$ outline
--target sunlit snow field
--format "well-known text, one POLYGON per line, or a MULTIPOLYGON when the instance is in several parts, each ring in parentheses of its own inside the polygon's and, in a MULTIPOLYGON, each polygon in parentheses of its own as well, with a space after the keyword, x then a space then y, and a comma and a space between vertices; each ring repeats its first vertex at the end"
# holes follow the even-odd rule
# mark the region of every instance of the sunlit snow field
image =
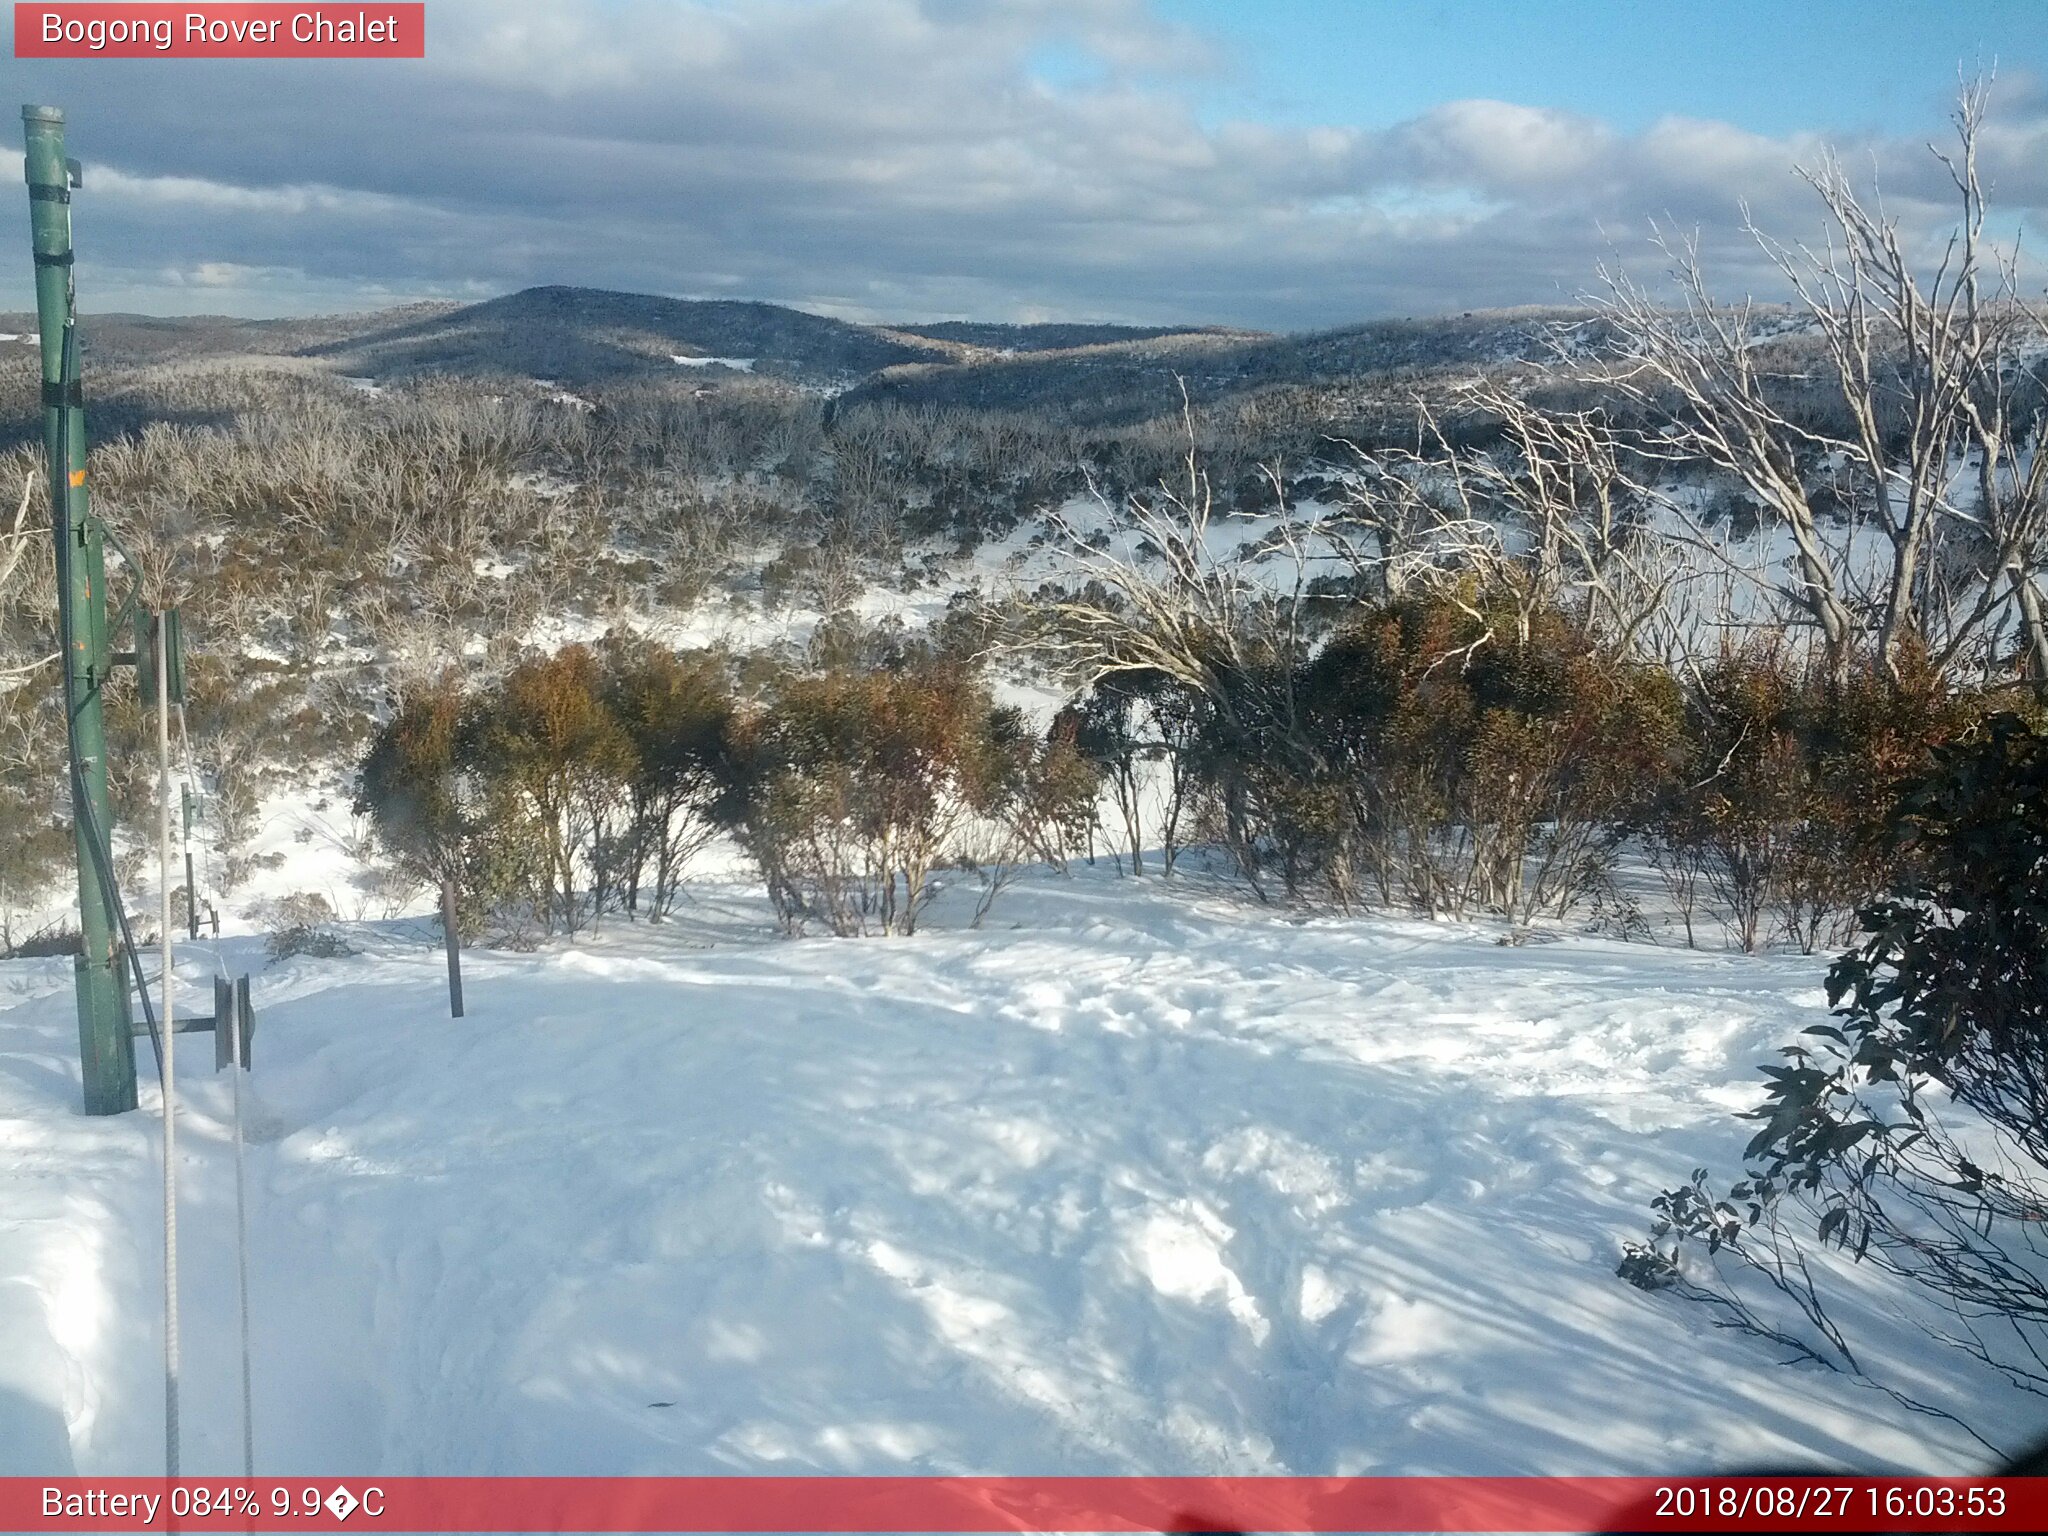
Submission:
MULTIPOLYGON (((469 1018, 449 1021, 433 932, 405 921, 350 930, 363 955, 265 966, 260 939, 227 940, 227 967, 253 970, 261 1018, 249 1110, 259 1472, 1624 1473, 1752 1464, 1962 1471, 1988 1459, 1961 1431, 1836 1375, 1779 1365, 1776 1351, 1613 1278, 1620 1242, 1643 1234, 1648 1198, 1703 1163, 1732 1173, 1760 1060, 1825 1011, 1820 959, 1752 958, 1572 935, 1509 947, 1497 927, 1262 909, 1220 887, 1119 878, 1107 865, 1026 881, 974 932, 962 890, 912 939, 778 941, 744 885, 703 884, 673 925, 625 925, 529 954, 468 953, 469 1018)), ((159 1176, 155 1085, 144 1048, 144 1114, 82 1118, 68 960, 0 963, 0 1472, 145 1472, 161 1464, 159 1176)), ((239 1470, 228 1099, 204 1035, 181 1040, 186 1470, 239 1470)), ((1964 1373, 1861 1271, 1847 1323, 1886 1379, 2016 1446, 2048 1413, 1964 1373)), ((194 948, 180 970, 198 1000, 212 960, 194 948)))

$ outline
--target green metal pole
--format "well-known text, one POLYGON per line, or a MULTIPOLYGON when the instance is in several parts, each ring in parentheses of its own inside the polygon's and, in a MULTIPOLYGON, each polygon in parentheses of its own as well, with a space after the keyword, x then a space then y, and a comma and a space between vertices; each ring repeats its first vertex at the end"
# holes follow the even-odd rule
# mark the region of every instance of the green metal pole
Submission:
POLYGON ((69 545, 59 551, 59 569, 68 573, 61 644, 69 658, 66 688, 78 778, 92 818, 73 805, 74 834, 79 875, 82 952, 75 965, 85 1113, 95 1115, 122 1113, 137 1106, 136 1074, 127 989, 119 968, 112 914, 117 895, 103 886, 101 866, 111 869, 111 826, 101 691, 110 669, 103 531, 88 509, 84 414, 75 392, 67 400, 66 351, 75 314, 69 201, 71 178, 64 150, 64 117, 58 108, 30 105, 23 108, 43 380, 44 441, 50 476, 53 531, 69 545), (94 827, 102 840, 100 857, 94 857, 94 827))

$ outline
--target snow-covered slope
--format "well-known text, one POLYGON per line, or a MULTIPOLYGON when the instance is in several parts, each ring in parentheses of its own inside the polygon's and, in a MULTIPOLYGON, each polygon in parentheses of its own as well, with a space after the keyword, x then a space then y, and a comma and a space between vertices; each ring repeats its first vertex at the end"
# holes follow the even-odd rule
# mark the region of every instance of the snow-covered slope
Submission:
MULTIPOLYGON (((1620 1240, 1640 1235, 1650 1194, 1736 1152, 1758 1061, 1824 1007, 1817 961, 1694 953, 1586 938, 1505 948, 1491 929, 1380 918, 1306 918, 1114 877, 1106 867, 1025 884, 976 932, 944 901, 934 931, 906 941, 774 940, 742 891, 704 891, 680 922, 527 953, 468 955, 469 1018, 446 1019, 438 952, 424 928, 364 930, 365 955, 264 967, 257 940, 229 940, 227 965, 258 971, 252 1162, 258 1470, 304 1472, 1640 1472, 1763 1462, 1960 1470, 1984 1459, 1962 1433, 1836 1376, 1779 1366, 1772 1352, 1612 1277, 1620 1240)), ((147 1472, 161 1452, 155 1084, 137 1116, 80 1117, 67 962, 0 966, 0 1472, 147 1472)), ((221 1473, 238 1465, 227 1099, 204 1036, 181 1042, 186 1468, 221 1473)), ((1889 1314, 1867 1273, 1852 1326, 1899 1385, 1993 1427, 2034 1424, 1889 1314)), ((195 950, 185 968, 196 996, 210 961, 195 950)))

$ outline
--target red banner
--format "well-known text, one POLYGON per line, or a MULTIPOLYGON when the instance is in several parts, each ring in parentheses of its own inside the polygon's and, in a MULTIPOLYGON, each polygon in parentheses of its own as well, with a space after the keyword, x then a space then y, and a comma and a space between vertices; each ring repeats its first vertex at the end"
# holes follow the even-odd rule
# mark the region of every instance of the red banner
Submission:
POLYGON ((425 3, 363 3, 350 4, 215 3, 192 5, 126 3, 14 4, 14 53, 20 58, 424 58, 425 3))
POLYGON ((1831 1531, 1840 1532, 2048 1531, 2048 1479, 1903 1479, 1847 1477, 1493 1478, 820 1477, 151 1479, 0 1478, 0 1528, 8 1531, 809 1532, 1362 1532, 1831 1531))

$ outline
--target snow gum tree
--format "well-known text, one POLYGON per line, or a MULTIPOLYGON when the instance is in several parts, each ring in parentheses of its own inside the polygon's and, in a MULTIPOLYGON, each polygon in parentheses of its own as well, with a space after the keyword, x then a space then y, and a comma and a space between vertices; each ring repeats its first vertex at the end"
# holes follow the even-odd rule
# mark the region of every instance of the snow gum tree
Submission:
POLYGON ((632 741, 603 702, 603 674, 596 655, 585 646, 570 646, 552 656, 532 659, 514 668, 481 709, 473 727, 473 762, 484 775, 522 805, 542 849, 543 922, 551 932, 557 921, 574 933, 586 919, 577 889, 579 873, 589 871, 592 921, 610 903, 621 875, 618 827, 633 766, 632 741))
POLYGON ((1069 740, 1058 731, 1042 742, 1026 729, 1021 714, 994 706, 985 684, 968 669, 927 659, 892 670, 833 670, 778 679, 763 707, 742 715, 735 725, 721 816, 760 866, 778 914, 792 932, 815 920, 840 935, 912 933, 937 890, 936 874, 986 848, 988 827, 1000 829, 987 878, 999 887, 1003 869, 1027 853, 1057 863, 1077 824, 1091 813, 1097 784, 1069 740))
POLYGON ((523 829, 514 815, 471 768, 475 710, 456 679, 446 677, 434 685, 408 691, 373 740, 358 773, 355 811, 366 816, 381 847, 406 875, 432 888, 451 881, 458 892, 458 921, 466 936, 476 936, 503 905, 525 891, 523 829))
POLYGON ((1193 704, 1185 687, 1160 672, 1119 672, 1101 678, 1074 709, 1074 748, 1095 768, 1116 812, 1133 876, 1144 874, 1144 846, 1151 798, 1147 793, 1148 769, 1156 767, 1164 781, 1156 823, 1164 872, 1171 875, 1192 771, 1187 725, 1193 704))
POLYGON ((681 654, 616 633, 607 636, 601 651, 604 665, 603 702, 630 745, 632 765, 626 777, 627 822, 622 857, 625 908, 632 913, 641 910, 644 877, 651 879, 644 892, 650 917, 658 920, 672 909, 686 864, 717 834, 708 809, 719 787, 718 774, 735 709, 725 675, 724 658, 711 653, 681 654))
POLYGON ((494 920, 520 931, 531 923, 572 932, 616 909, 638 912, 643 892, 652 916, 670 908, 689 861, 715 834, 710 802, 724 789, 721 771, 732 708, 722 656, 679 652, 629 637, 611 634, 595 649, 579 646, 521 661, 494 685, 466 690, 454 677, 406 690, 371 743, 359 773, 357 806, 400 867, 429 884, 453 879, 462 897, 465 930, 475 933, 494 920))

